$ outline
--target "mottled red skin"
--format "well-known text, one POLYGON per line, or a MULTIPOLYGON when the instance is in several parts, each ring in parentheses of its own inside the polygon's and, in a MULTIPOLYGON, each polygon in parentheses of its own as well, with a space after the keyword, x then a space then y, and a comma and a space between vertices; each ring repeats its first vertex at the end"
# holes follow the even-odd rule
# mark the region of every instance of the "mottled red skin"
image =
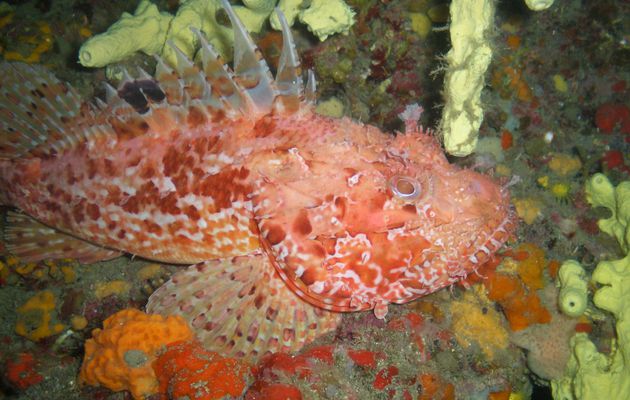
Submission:
POLYGON ((245 201, 252 189, 248 170, 241 161, 232 163, 217 160, 205 161, 201 158, 220 155, 233 156, 243 143, 238 137, 252 131, 252 122, 232 121, 226 119, 223 124, 202 125, 189 122, 188 126, 166 126, 158 132, 148 128, 143 134, 132 136, 114 135, 98 138, 80 146, 68 149, 55 157, 18 159, 9 164, 0 164, 0 175, 11 203, 44 223, 92 242, 152 259, 181 263, 193 263, 211 259, 246 254, 259 247, 256 228, 251 222, 251 206, 234 207, 234 201, 245 201), (236 227, 234 232, 216 232, 228 224, 236 227), (220 140, 224 130, 235 140, 220 140), (197 224, 201 220, 207 221, 204 227, 197 224), (211 168, 216 174, 208 174, 211 168))
POLYGON ((435 138, 417 130, 413 121, 408 121, 407 133, 394 136, 348 119, 331 119, 315 114, 304 104, 298 112, 288 115, 282 112, 229 118, 188 108, 183 122, 161 108, 148 117, 132 119, 124 125, 113 123, 115 133, 90 137, 86 142, 52 156, 34 156, 0 163, 0 182, 10 203, 48 225, 100 245, 160 261, 187 263, 249 254, 264 249, 271 257, 281 277, 300 297, 317 306, 334 311, 351 311, 374 308, 383 317, 387 303, 403 303, 454 283, 481 265, 508 237, 514 225, 507 192, 485 176, 449 164, 435 138), (406 176, 420 183, 421 195, 409 202, 394 196, 388 182, 395 176, 406 176))
POLYGON ((414 121, 408 121, 407 132, 396 136, 385 135, 376 129, 347 120, 325 120, 314 115, 300 121, 307 133, 311 124, 318 127, 329 122, 332 133, 307 138, 308 144, 281 156, 283 168, 262 170, 269 183, 256 191, 255 202, 256 220, 264 238, 263 246, 274 255, 282 277, 302 298, 322 308, 339 311, 375 308, 377 316, 384 316, 386 303, 404 303, 454 283, 474 270, 506 241, 514 226, 507 192, 485 176, 448 164, 435 138, 416 130, 414 121), (422 195, 412 201, 396 198, 388 184, 393 176, 408 176, 420 183, 422 195))

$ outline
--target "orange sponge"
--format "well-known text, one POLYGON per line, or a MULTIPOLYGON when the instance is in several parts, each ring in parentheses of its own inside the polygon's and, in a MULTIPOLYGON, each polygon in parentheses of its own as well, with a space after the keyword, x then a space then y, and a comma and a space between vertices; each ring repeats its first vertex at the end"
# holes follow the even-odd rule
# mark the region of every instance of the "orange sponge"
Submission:
POLYGON ((175 342, 168 345, 153 364, 159 383, 159 392, 173 399, 210 400, 239 397, 243 395, 248 386, 248 381, 252 380, 251 368, 241 361, 231 358, 221 357, 218 353, 206 350, 198 341, 175 342))
POLYGON ((484 282, 485 287, 488 291, 488 298, 497 302, 501 305, 513 331, 521 330, 535 323, 549 323, 551 320, 551 315, 547 309, 543 306, 539 298, 533 290, 530 292, 518 277, 494 271, 491 271, 484 282))
POLYGON ((85 355, 80 374, 80 381, 95 386, 103 386, 115 391, 129 390, 135 399, 142 399, 152 394, 158 393, 158 382, 151 363, 156 359, 158 351, 171 342, 191 339, 194 335, 185 320, 178 316, 170 316, 166 317, 144 313, 136 309, 125 309, 107 318, 103 323, 103 329, 95 329, 92 333, 93 338, 86 341, 85 346, 85 355))
POLYGON ((527 255, 522 260, 518 260, 518 275, 529 290, 536 290, 544 288, 545 285, 543 272, 547 265, 547 263, 544 250, 532 243, 522 243, 517 250, 519 252, 523 252, 527 255))

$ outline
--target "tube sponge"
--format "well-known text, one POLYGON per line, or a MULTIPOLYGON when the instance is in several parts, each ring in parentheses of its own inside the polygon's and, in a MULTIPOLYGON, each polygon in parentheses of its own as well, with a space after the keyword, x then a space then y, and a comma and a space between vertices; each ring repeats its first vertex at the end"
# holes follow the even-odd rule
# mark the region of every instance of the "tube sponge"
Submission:
POLYGON ((537 11, 539 11, 544 10, 548 8, 553 4, 554 0, 525 0, 526 5, 532 10, 537 11))
MULTIPOLYGON (((189 28, 196 28, 204 33, 208 41, 220 55, 228 60, 234 39, 232 29, 221 24, 217 19, 217 13, 222 7, 220 0, 180 0, 180 6, 174 16, 166 12, 160 12, 157 7, 148 0, 142 0, 133 14, 126 13, 105 32, 91 38, 83 44, 79 52, 79 60, 82 65, 88 67, 103 67, 122 60, 139 51, 149 55, 159 55, 172 65, 176 64, 176 56, 174 50, 166 44, 170 41, 192 60, 198 44, 196 35, 189 28)), ((354 22, 354 11, 342 0, 311 0, 309 8, 303 9, 301 0, 280 0, 279 7, 286 15, 290 26, 297 17, 322 41, 334 33, 347 32, 354 22)), ((243 5, 234 5, 234 11, 249 32, 259 32, 270 16, 273 29, 280 29, 278 18, 273 11, 278 0, 242 0, 243 5)))
POLYGON ((573 260, 568 260, 563 263, 559 270, 558 276, 560 289, 558 305, 561 311, 566 315, 572 317, 579 317, 586 311, 588 303, 588 290, 585 272, 582 266, 577 262, 573 260))
POLYGON ((101 67, 124 59, 136 52, 141 51, 149 55, 157 54, 161 52, 166 40, 166 34, 173 16, 164 12, 159 12, 158 7, 146 0, 141 0, 133 15, 124 12, 119 21, 112 25, 105 34, 96 35, 85 42, 79 52, 79 61, 82 65, 92 67, 101 67))
MULTIPOLYGON (((445 77, 445 104, 440 125, 440 131, 443 136, 443 141, 446 152, 456 156, 465 156, 471 154, 475 149, 478 137, 478 131, 483 119, 483 110, 480 98, 485 81, 484 76, 492 57, 491 38, 496 0, 452 0, 450 8, 450 36, 452 47, 446 56, 448 67, 445 77)), ((554 0, 525 0, 531 10, 544 10, 552 4, 554 0)))
POLYGON ((616 237, 627 256, 618 260, 598 262, 591 279, 600 286, 593 296, 593 302, 597 307, 610 312, 616 319, 616 340, 611 341, 611 350, 609 354, 600 353, 595 345, 585 333, 578 333, 571 340, 572 354, 566 368, 564 377, 551 382, 553 396, 557 399, 567 400, 578 399, 588 400, 611 399, 630 399, 630 330, 630 254, 628 254, 628 233, 627 226, 630 221, 630 181, 623 182, 615 188, 603 174, 595 174, 586 184, 587 200, 594 206, 603 206, 609 209, 613 215, 609 218, 598 221, 601 230, 616 237))
POLYGON ((611 217, 606 219, 601 219, 597 222, 600 230, 616 238, 620 246, 624 253, 628 253, 630 249, 630 232, 627 227, 630 221, 630 181, 622 182, 615 188, 605 175, 601 174, 595 174, 592 178, 587 181, 585 189, 587 201, 594 207, 606 207, 611 213, 611 217))
POLYGON ((453 48, 447 53, 448 68, 445 78, 445 106, 443 111, 440 130, 443 134, 444 147, 448 153, 458 156, 465 156, 473 152, 477 144, 478 130, 483 119, 483 110, 480 98, 481 92, 485 81, 484 76, 492 57, 490 34, 493 24, 495 5, 495 0, 453 0, 450 7, 451 21, 450 35, 453 48))
MULTIPOLYGON (((79 62, 86 67, 102 67, 122 60, 139 51, 149 55, 161 55, 173 66, 177 60, 174 51, 166 45, 169 40, 190 58, 193 58, 197 45, 197 40, 190 28, 194 27, 204 32, 210 42, 221 55, 226 56, 233 41, 232 28, 221 25, 216 18, 216 13, 221 7, 220 0, 183 0, 175 16, 159 11, 156 5, 147 0, 142 0, 133 15, 126 13, 104 33, 92 37, 82 45, 79 54, 79 62)), ((245 2, 245 6, 234 7, 236 13, 250 32, 258 32, 273 10, 275 0, 250 0, 245 2)))

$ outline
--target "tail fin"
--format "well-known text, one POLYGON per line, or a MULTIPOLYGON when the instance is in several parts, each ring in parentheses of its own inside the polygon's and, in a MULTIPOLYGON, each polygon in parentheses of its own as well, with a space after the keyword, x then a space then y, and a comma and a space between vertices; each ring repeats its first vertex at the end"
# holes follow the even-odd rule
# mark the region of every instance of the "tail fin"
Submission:
POLYGON ((101 247, 61 232, 47 226, 24 214, 8 211, 6 217, 6 225, 3 230, 3 239, 7 250, 12 254, 17 256, 25 262, 35 262, 45 259, 51 259, 74 258, 83 263, 88 264, 110 259, 120 256, 120 252, 101 247))

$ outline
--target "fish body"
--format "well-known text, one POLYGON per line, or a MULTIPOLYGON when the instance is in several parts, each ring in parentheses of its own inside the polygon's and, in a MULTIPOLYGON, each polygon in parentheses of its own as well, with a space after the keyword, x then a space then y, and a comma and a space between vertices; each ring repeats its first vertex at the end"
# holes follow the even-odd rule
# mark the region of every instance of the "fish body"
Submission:
POLYGON ((510 236, 515 224, 507 190, 484 175, 449 164, 435 138, 417 126, 421 108, 411 105, 403 115, 406 129, 394 136, 347 118, 333 119, 314 113, 314 80, 303 88, 291 35, 286 23, 280 67, 274 79, 227 2, 223 2, 235 28, 235 67, 229 70, 199 33, 201 65, 196 65, 179 53, 178 65, 172 69, 160 60, 154 77, 142 72, 138 78, 127 77, 117 90, 109 87, 107 102, 87 103, 41 67, 2 63, 0 94, 0 202, 21 209, 9 215, 5 239, 10 250, 26 259, 73 256, 88 262, 128 253, 157 261, 196 265, 176 274, 150 297, 147 311, 186 316, 208 347, 247 358, 271 351, 292 351, 337 326, 340 312, 371 309, 382 319, 389 303, 404 303, 458 282, 485 262, 510 236))

